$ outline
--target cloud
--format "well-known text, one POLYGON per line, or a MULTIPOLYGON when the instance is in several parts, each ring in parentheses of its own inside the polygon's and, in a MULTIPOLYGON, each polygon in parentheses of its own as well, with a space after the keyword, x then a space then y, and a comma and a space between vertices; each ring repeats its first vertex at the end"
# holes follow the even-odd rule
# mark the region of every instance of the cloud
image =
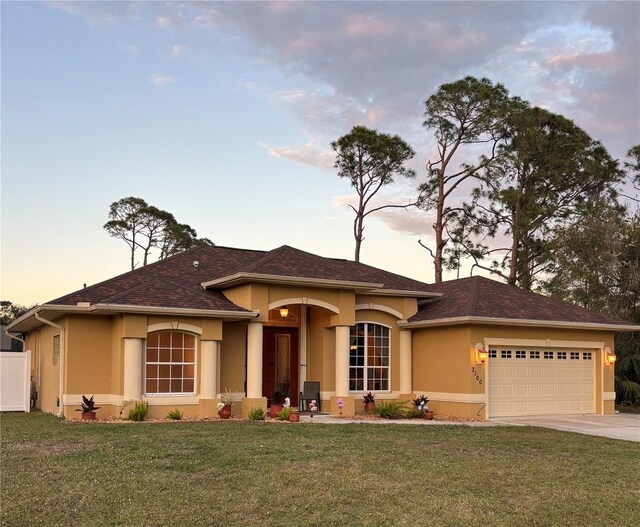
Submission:
POLYGON ((149 82, 154 86, 158 87, 175 82, 175 80, 171 75, 166 75, 156 74, 149 78, 149 82))
POLYGON ((321 150, 319 143, 312 141, 303 145, 291 147, 274 146, 259 142, 258 145, 264 148, 271 156, 284 159, 287 159, 304 164, 325 170, 332 170, 335 156, 332 150, 321 150))
POLYGON ((183 44, 174 44, 171 48, 171 55, 175 57, 182 56, 187 49, 187 45, 183 44))

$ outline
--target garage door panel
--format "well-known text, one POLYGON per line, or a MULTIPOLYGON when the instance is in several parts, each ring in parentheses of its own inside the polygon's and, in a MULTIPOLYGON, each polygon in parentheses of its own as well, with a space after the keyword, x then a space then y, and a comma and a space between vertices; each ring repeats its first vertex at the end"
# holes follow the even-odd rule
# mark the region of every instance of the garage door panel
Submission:
POLYGON ((489 384, 488 388, 490 416, 503 416, 576 413, 591 413, 595 412, 594 403, 594 353, 573 350, 573 354, 565 350, 528 350, 524 359, 520 353, 517 358, 515 353, 502 354, 499 348, 497 354, 489 359, 489 384))

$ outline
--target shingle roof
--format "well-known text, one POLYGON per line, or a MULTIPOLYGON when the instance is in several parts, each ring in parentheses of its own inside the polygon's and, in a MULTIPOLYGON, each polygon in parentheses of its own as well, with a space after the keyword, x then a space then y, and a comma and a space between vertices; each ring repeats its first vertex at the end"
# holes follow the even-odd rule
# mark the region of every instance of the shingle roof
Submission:
POLYGON ((629 322, 614 318, 571 304, 530 292, 480 276, 476 276, 427 286, 429 291, 443 293, 439 299, 420 301, 418 313, 410 318, 408 322, 417 322, 462 317, 479 317, 521 320, 558 321, 567 322, 624 325, 630 326, 629 322))
POLYGON ((426 291, 428 284, 353 261, 323 257, 284 245, 249 261, 244 261, 233 267, 226 269, 215 276, 211 276, 211 280, 219 279, 239 273, 248 273, 281 276, 289 276, 315 279, 375 283, 383 283, 383 289, 391 289, 413 291, 426 291))
POLYGON ((200 284, 212 275, 232 265, 236 265, 241 262, 253 260, 265 252, 221 247, 209 247, 205 246, 191 249, 171 257, 123 274, 48 302, 47 304, 66 305, 75 305, 79 302, 83 302, 125 305, 152 306, 229 311, 247 311, 228 300, 220 291, 203 289, 200 284), (198 267, 193 266, 194 261, 198 261, 198 267))

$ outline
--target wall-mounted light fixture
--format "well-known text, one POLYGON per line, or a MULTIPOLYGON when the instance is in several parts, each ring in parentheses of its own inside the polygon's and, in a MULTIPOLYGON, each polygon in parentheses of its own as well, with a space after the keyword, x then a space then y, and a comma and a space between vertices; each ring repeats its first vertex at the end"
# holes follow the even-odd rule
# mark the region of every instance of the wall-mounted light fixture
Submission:
POLYGON ((286 319, 287 318, 289 314, 289 309, 286 307, 288 306, 284 306, 280 308, 279 312, 282 319, 286 319))
POLYGON ((474 348, 474 359, 477 364, 481 364, 486 362, 488 355, 487 351, 482 343, 478 342, 474 348))
POLYGON ((604 350, 604 356, 605 364, 608 366, 614 365, 617 359, 617 357, 613 351, 608 347, 607 346, 604 350))

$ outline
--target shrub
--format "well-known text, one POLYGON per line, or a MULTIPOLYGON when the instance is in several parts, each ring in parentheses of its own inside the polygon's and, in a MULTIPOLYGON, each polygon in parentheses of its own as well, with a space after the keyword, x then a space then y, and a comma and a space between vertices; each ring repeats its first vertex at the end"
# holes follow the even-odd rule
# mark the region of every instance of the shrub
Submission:
POLYGON ((134 407, 134 408, 130 410, 128 415, 128 419, 134 421, 143 421, 147 415, 148 409, 148 404, 145 400, 145 402, 137 402, 134 407))
POLYGON ((398 419, 403 417, 404 413, 403 407, 403 403, 398 401, 383 401, 381 402, 377 402, 374 408, 373 407, 373 412, 382 418, 393 419, 398 419))
POLYGON ((95 396, 91 396, 88 400, 85 395, 82 395, 81 409, 75 410, 85 413, 93 412, 100 408, 100 407, 95 406, 94 397, 95 396))
POLYGON ((375 401, 375 394, 374 394, 370 391, 364 395, 363 398, 363 403, 374 403, 375 401))
POLYGON ((168 419, 177 420, 181 420, 183 417, 183 413, 177 408, 173 410, 169 412, 168 411, 167 417, 168 419))
POLYGON ((250 420, 265 420, 266 416, 266 413, 263 408, 251 408, 248 413, 248 416, 250 420))
POLYGON ((405 412, 405 413, 404 417, 409 419, 422 418, 424 417, 424 412, 414 407, 409 407, 405 412))
POLYGON ((277 420, 285 421, 289 420, 289 417, 292 412, 293 411, 291 407, 286 407, 281 409, 278 413, 276 417, 277 420))

